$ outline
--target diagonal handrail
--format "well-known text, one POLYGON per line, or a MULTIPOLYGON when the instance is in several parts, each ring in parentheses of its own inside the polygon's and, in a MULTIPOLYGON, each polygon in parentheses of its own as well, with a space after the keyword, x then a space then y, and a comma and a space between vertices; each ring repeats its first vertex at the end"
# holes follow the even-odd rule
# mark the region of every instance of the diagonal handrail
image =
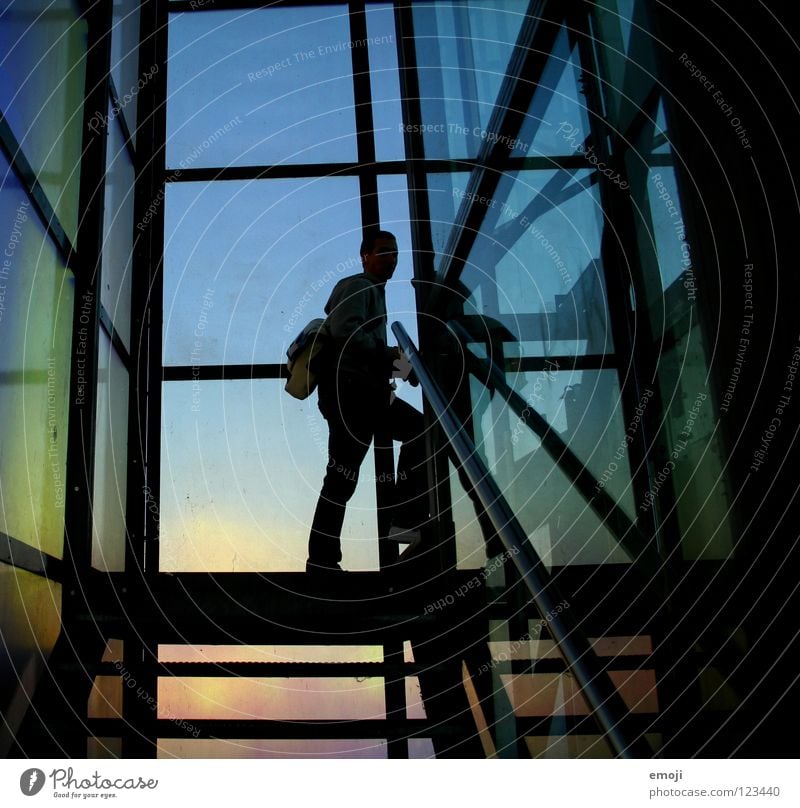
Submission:
POLYGON ((570 615, 557 607, 563 601, 553 581, 517 519, 467 434, 463 424, 454 415, 438 385, 424 363, 402 324, 394 322, 391 327, 420 382, 423 392, 495 530, 515 564, 541 615, 547 616, 552 636, 580 687, 600 727, 618 756, 650 758, 654 754, 645 738, 627 730, 627 708, 586 637, 580 631, 570 615))
POLYGON ((460 323, 451 321, 447 327, 463 344, 469 372, 483 380, 503 397, 522 422, 528 425, 539 438, 542 446, 599 518, 609 529, 628 554, 650 581, 658 578, 660 566, 654 547, 654 541, 647 538, 616 501, 598 481, 557 432, 536 409, 508 384, 501 369, 490 359, 481 359, 466 349, 466 343, 474 340, 460 323))

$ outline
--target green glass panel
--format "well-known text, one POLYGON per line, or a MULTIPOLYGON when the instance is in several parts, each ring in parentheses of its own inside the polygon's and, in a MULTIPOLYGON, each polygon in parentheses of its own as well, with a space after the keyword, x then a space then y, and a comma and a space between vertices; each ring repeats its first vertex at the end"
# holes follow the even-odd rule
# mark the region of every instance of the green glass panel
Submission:
MULTIPOLYGON (((165 571, 299 571, 305 568, 309 530, 327 461, 327 425, 318 410, 315 396, 302 402, 287 397, 281 380, 223 381, 166 382, 163 387, 162 463, 160 505, 160 570, 165 571)), ((378 561, 374 461, 370 451, 363 465, 356 493, 349 503, 342 536, 343 567, 350 570, 377 569, 378 561)))
POLYGON ((87 24, 80 16, 79 4, 73 0, 16 0, 9 4, 4 3, 0 28, 0 108, 35 173, 70 240, 75 244, 79 212, 79 190, 87 24))
POLYGON ((607 122, 615 133, 624 135, 637 115, 641 114, 646 99, 655 84, 658 73, 656 55, 660 44, 652 32, 653 26, 649 23, 646 3, 629 0, 600 0, 592 5, 596 32, 595 40, 607 111, 607 122))
POLYGON ((128 373, 105 333, 101 331, 99 343, 98 370, 98 393, 96 423, 95 467, 93 517, 92 564, 95 568, 108 571, 124 571, 126 538, 125 525, 126 490, 127 480, 128 401, 129 385, 128 373))
MULTIPOLYGON (((499 396, 492 396, 474 377, 471 381, 472 413, 476 447, 537 552, 548 567, 574 564, 627 563, 628 557, 548 453, 544 450, 526 422, 515 415, 499 396)), ((515 382, 519 392, 529 400, 598 478, 623 438, 616 394, 616 371, 567 371, 543 373, 539 380, 535 374, 525 374, 515 382)), ((622 492, 622 504, 630 514, 633 506, 627 462, 623 457, 607 487, 612 491, 622 492)))
POLYGON ((74 287, 73 275, 64 269, 33 208, 2 157, 0 171, 5 171, 0 199, 0 311, 0 410, 3 416, 0 446, 0 531, 52 555, 61 558, 64 528, 68 409, 74 287))
POLYGON ((459 279, 459 289, 466 298, 465 314, 480 317, 509 342, 518 341, 521 355, 548 356, 564 353, 602 354, 612 350, 612 340, 600 254, 603 220, 597 184, 592 182, 590 170, 559 170, 527 171, 504 175, 493 198, 486 205, 486 213, 459 279))
POLYGON ((695 276, 701 271, 694 266, 692 246, 687 237, 678 177, 669 140, 663 136, 669 125, 662 102, 658 104, 654 120, 648 118, 626 159, 634 205, 641 285, 645 299, 636 309, 649 317, 654 342, 653 351, 658 356, 657 377, 666 416, 653 440, 660 449, 661 465, 650 469, 651 487, 639 508, 640 512, 656 506, 663 515, 674 507, 681 536, 683 556, 688 559, 724 559, 732 552, 733 540, 729 511, 731 506, 730 481, 724 470, 725 458, 721 437, 717 433, 708 384, 708 342, 701 328, 698 301, 701 290, 695 276))

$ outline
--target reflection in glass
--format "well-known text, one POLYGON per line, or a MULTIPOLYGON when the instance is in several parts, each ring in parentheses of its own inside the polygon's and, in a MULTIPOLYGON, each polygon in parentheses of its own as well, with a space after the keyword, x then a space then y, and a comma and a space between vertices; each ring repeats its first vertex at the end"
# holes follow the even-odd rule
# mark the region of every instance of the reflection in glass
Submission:
POLYGON ((603 218, 598 189, 589 170, 525 171, 503 176, 488 209, 459 279, 458 290, 465 299, 465 314, 479 315, 505 330, 509 341, 513 338, 528 355, 545 356, 556 355, 552 345, 571 343, 568 353, 602 354, 611 350, 612 346, 600 252, 603 218))
MULTIPOLYGON (((471 403, 476 446, 537 552, 548 567, 573 564, 628 563, 628 557, 612 534, 601 522, 540 443, 527 422, 513 413, 499 396, 491 397, 485 387, 471 378, 471 403)), ((560 434, 570 448, 598 479, 604 477, 605 486, 631 516, 634 511, 629 469, 625 445, 615 371, 543 371, 538 373, 520 374, 508 381, 560 434), (613 474, 603 474, 613 468, 613 474)))

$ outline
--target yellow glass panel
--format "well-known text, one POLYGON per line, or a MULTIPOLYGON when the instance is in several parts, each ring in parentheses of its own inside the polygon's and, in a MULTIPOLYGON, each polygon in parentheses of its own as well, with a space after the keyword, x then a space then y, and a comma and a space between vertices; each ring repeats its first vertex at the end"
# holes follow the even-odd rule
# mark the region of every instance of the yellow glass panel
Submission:
MULTIPOLYGON (((4 176, 0 202, 0 282, 0 409, 3 415, 0 437, 0 531, 54 556, 61 557, 63 545, 69 387, 74 285, 72 274, 64 270, 32 206, 11 172, 4 176)), ((0 156, 0 172, 7 168, 7 162, 0 156)))
POLYGON ((158 717, 165 718, 249 720, 256 719, 284 720, 367 719, 385 719, 384 682, 382 676, 363 680, 352 678, 272 678, 236 679, 213 677, 161 677, 158 688, 158 717))
POLYGON ((160 645, 158 649, 159 662, 265 662, 270 663, 291 662, 383 662, 383 652, 380 646, 273 646, 185 645, 160 645))
POLYGON ((2 713, 0 724, 0 757, 6 757, 13 741, 13 734, 19 727, 57 638, 60 628, 61 598, 61 585, 31 573, 0 563, 0 658, 0 709, 2 713))
MULTIPOLYGON (((330 740, 324 739, 282 740, 176 739, 159 739, 158 744, 158 758, 203 759, 333 758, 387 758, 387 746, 385 740, 330 740)), ((419 755, 427 757, 432 755, 419 755)))

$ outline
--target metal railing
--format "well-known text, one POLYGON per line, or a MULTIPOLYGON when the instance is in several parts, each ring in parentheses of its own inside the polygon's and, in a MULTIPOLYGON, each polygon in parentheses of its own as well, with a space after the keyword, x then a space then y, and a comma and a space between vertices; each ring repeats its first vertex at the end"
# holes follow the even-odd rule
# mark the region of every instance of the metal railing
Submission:
POLYGON ((437 383, 427 368, 403 326, 397 321, 391 327, 420 382, 423 392, 457 459, 493 525, 495 531, 511 557, 541 616, 548 616, 550 631, 569 669, 575 677, 600 727, 617 755, 626 758, 650 758, 654 753, 645 739, 627 730, 628 709, 589 642, 568 613, 558 610, 557 606, 563 599, 540 558, 528 540, 526 534, 466 432, 464 427, 453 413, 437 383))

